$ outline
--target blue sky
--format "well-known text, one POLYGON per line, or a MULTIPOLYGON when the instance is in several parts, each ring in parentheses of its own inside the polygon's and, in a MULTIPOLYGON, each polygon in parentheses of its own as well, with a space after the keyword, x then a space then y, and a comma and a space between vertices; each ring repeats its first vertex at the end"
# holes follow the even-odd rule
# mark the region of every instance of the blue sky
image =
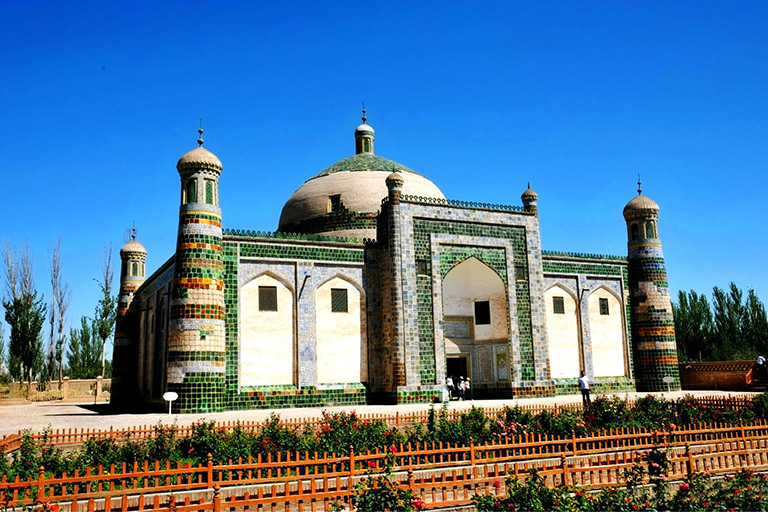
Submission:
POLYGON ((74 326, 81 315, 93 315, 105 245, 111 244, 116 262, 125 229, 136 223, 140 241, 147 247, 149 271, 161 265, 175 250, 179 189, 176 159, 196 145, 198 119, 204 118, 206 146, 223 161, 220 196, 225 228, 275 230, 283 202, 309 176, 354 152, 353 133, 364 100, 377 135, 375 152, 402 163, 434 180, 448 198, 517 205, 528 181, 537 192, 544 249, 622 255, 627 253, 622 207, 635 193, 638 172, 646 194, 660 203, 660 229, 672 292, 693 289, 706 294, 733 281, 768 301, 768 278, 765 271, 768 131, 768 2, 515 2, 133 2, 30 2, 0 2, 0 145, 6 217, 0 237, 17 246, 28 240, 35 262, 38 289, 49 299, 48 264, 50 248, 62 236, 62 270, 74 293, 68 319, 74 326))

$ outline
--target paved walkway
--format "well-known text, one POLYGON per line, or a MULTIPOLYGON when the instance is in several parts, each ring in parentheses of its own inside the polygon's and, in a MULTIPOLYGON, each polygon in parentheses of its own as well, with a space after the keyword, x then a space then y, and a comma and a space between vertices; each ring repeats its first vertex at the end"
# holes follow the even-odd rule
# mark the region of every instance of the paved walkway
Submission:
MULTIPOLYGON (((340 407, 312 408, 298 408, 271 410, 264 409, 201 414, 180 414, 174 415, 154 413, 138 414, 125 414, 112 412, 107 404, 47 402, 39 402, 22 405, 0 405, 0 436, 28 429, 34 432, 41 431, 48 427, 52 429, 84 428, 97 429, 122 428, 137 425, 154 425, 158 423, 169 424, 188 425, 199 419, 213 420, 218 422, 231 421, 263 422, 274 412, 284 419, 293 418, 309 418, 320 417, 323 411, 355 411, 361 414, 373 413, 406 414, 416 411, 427 410, 430 406, 426 404, 348 406, 340 407)), ((575 403, 581 402, 581 394, 539 398, 498 400, 451 401, 448 409, 465 410, 475 406, 488 408, 529 404, 544 405, 575 403)), ((679 398, 687 394, 698 396, 730 396, 744 393, 716 391, 682 391, 657 394, 670 399, 679 398)), ((647 393, 616 393, 621 398, 634 398, 647 395, 647 393)))

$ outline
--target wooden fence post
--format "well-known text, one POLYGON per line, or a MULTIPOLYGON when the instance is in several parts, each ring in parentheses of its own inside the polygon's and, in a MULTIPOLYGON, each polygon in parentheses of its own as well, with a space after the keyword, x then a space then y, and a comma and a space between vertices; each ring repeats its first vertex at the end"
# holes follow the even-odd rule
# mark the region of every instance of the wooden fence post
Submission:
POLYGON ((213 503, 213 512, 220 512, 221 510, 221 500, 220 487, 218 484, 214 486, 213 503))
POLYGON ((694 464, 693 457, 691 452, 689 443, 685 443, 685 454, 687 458, 686 466, 687 470, 687 476, 693 475, 694 469, 694 464))
POLYGON ((211 488, 213 484, 213 473, 212 454, 208 452, 207 457, 207 479, 206 483, 207 483, 209 488, 211 488))
POLYGON ((354 445, 349 445, 350 453, 349 457, 350 459, 349 478, 349 488, 352 488, 354 484, 355 466, 355 460, 354 445))
POLYGON ((573 456, 577 456, 577 439, 575 431, 576 430, 572 430, 572 452, 573 456))
POLYGON ((407 473, 408 477, 408 486, 411 491, 415 491, 414 478, 413 471, 412 469, 408 469, 407 473))
POLYGON ((568 468, 567 459, 565 455, 561 455, 560 462, 561 462, 562 474, 562 486, 565 487, 568 485, 568 468))
POLYGON ((45 482, 44 484, 45 479, 44 466, 41 465, 39 468, 38 480, 37 489, 37 494, 36 501, 39 503, 44 501, 45 495, 45 482))
POLYGON ((473 467, 476 463, 475 458, 475 446, 473 440, 470 439, 470 462, 473 467))

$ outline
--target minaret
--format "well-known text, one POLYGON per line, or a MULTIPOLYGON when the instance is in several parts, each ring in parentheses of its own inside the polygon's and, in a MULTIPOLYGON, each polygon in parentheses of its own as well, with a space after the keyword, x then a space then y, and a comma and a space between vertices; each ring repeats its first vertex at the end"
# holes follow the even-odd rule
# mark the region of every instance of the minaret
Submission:
POLYGON ((538 195, 530 186, 530 181, 528 187, 521 196, 525 211, 533 213, 534 215, 538 215, 537 203, 538 199, 538 195))
POLYGON ((125 406, 135 402, 137 389, 138 353, 138 342, 136 328, 136 312, 131 307, 135 292, 145 281, 145 265, 147 252, 144 246, 136 240, 136 230, 135 225, 132 229, 131 238, 120 250, 121 263, 120 280, 115 328, 111 393, 110 402, 114 405, 125 406))
POLYGON ((665 265, 658 227, 658 204, 642 194, 641 184, 638 180, 638 195, 628 202, 623 211, 628 231, 628 272, 631 310, 631 322, 634 353, 634 372, 638 391, 655 391, 680 390, 680 384, 674 323, 665 265))
POLYGON ((367 124, 367 119, 365 106, 363 102, 362 117, 363 123, 356 128, 355 133, 356 154, 366 153, 369 154, 374 154, 374 143, 375 133, 374 128, 367 124))
POLYGON ((220 160, 203 146, 202 125, 197 147, 179 158, 177 167, 181 180, 181 199, 168 338, 167 391, 177 392, 179 398, 171 404, 173 411, 178 413, 219 411, 224 407, 225 353, 225 316, 221 214, 218 198, 218 183, 222 168, 220 160))

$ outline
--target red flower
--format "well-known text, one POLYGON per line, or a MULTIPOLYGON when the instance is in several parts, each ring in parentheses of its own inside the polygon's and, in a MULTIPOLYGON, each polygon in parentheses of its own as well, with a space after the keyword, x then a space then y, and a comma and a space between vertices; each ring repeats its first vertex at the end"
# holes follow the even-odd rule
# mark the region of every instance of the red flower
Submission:
POLYGON ((369 468, 373 468, 377 466, 376 465, 374 461, 369 461, 368 460, 367 465, 369 468))
POLYGON ((501 488, 501 482, 497 480, 493 482, 492 486, 497 490, 501 488))
POLYGON ((690 488, 689 484, 684 482, 685 483, 680 484, 680 487, 679 487, 681 491, 688 491, 690 488))
POLYGON ((422 510, 426 508, 426 504, 425 503, 422 499, 418 498, 416 498, 413 503, 413 507, 417 510, 422 510))
POLYGON ((670 423, 669 428, 672 431, 676 430, 677 426, 673 423, 670 423))
POLYGON ((390 447, 390 452, 394 454, 399 452, 398 451, 398 450, 394 445, 390 447))

